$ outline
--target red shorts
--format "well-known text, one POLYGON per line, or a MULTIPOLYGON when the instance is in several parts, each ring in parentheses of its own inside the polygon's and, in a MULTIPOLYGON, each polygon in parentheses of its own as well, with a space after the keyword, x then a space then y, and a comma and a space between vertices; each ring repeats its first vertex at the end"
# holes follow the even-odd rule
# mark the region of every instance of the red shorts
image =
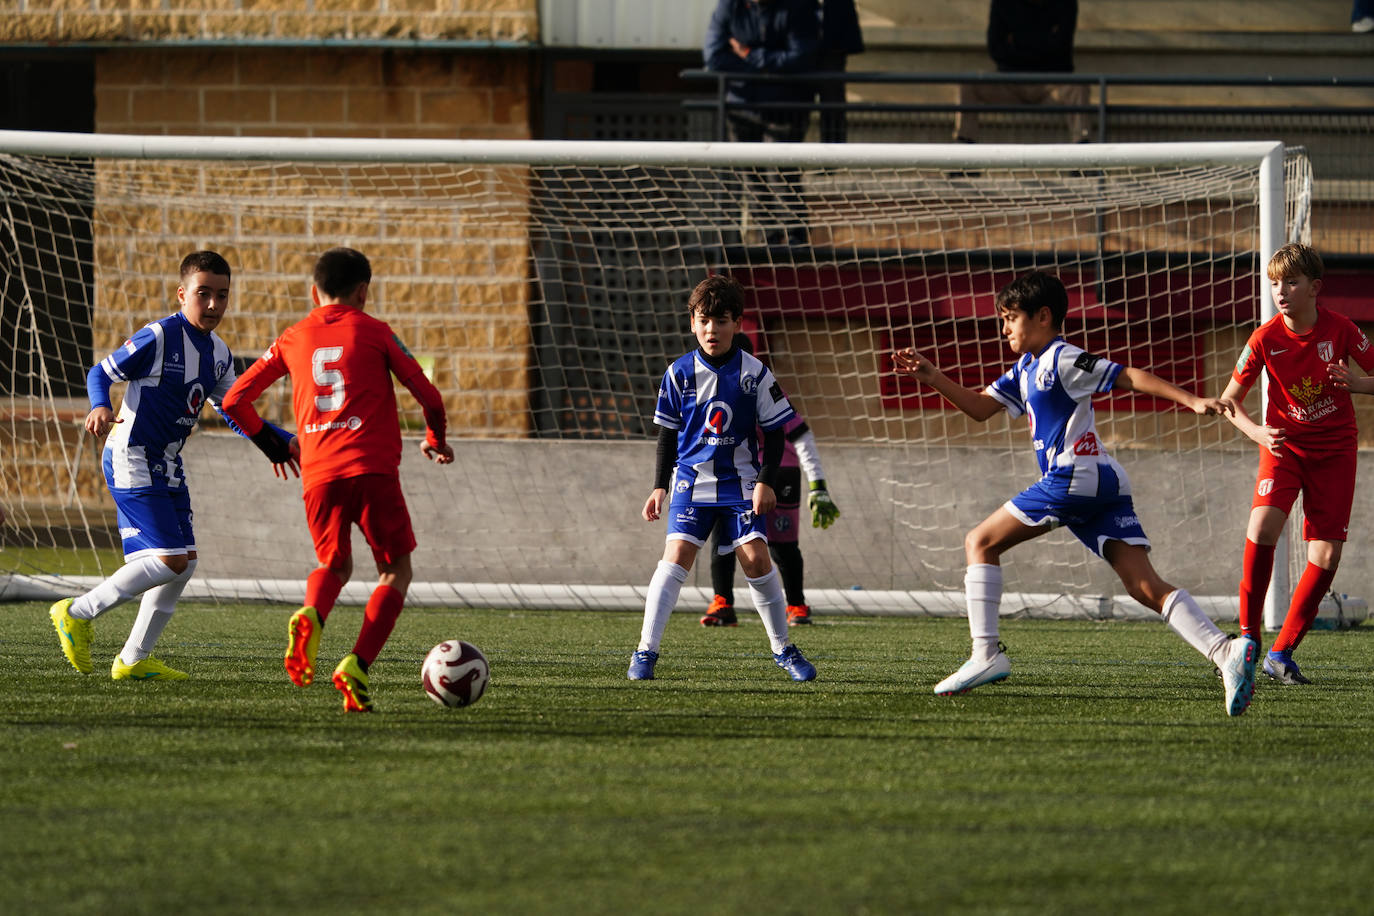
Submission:
POLYGON ((317 559, 323 565, 337 567, 342 560, 351 556, 351 526, 356 524, 362 532, 376 562, 390 564, 413 552, 416 543, 398 476, 370 474, 324 482, 305 492, 304 499, 307 522, 314 544, 317 559))
POLYGON ((1286 444, 1278 458, 1261 448, 1254 499, 1251 507, 1269 506, 1290 513, 1299 492, 1303 495, 1303 539, 1310 540, 1346 541, 1355 490, 1357 454, 1354 448, 1309 453, 1286 444))

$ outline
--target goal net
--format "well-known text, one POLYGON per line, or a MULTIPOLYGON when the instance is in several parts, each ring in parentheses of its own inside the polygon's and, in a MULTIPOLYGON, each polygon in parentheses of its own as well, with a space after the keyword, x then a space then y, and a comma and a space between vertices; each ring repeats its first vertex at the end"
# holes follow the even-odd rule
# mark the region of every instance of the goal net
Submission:
MULTIPOLYGON (((663 528, 639 518, 653 476, 653 400, 667 363, 693 346, 684 309, 690 289, 709 273, 731 273, 749 292, 746 331, 814 432, 831 491, 844 515, 824 532, 801 521, 809 602, 820 612, 959 613, 965 531, 1038 475, 1025 423, 1000 416, 980 426, 892 369, 892 351, 913 344, 964 385, 983 387, 1011 362, 991 304, 997 288, 1032 266, 1058 273, 1072 297, 1065 336, 1093 351, 1200 392, 1219 393, 1243 340, 1261 315, 1263 254, 1305 231, 1306 158, 1270 143, 999 147, 321 140, 86 136, 0 132, 0 506, 5 510, 0 569, 5 594, 73 594, 121 564, 113 507, 100 475, 99 446, 83 433, 86 371, 144 324, 176 310, 177 265, 189 250, 214 248, 234 267, 230 310, 219 330, 243 368, 309 307, 309 271, 321 250, 344 244, 368 253, 376 274, 367 309, 393 326, 445 396, 457 463, 434 467, 420 457, 421 413, 398 388, 407 445, 401 473, 418 540, 412 600, 479 606, 637 607, 662 546, 663 528)), ((1223 603, 1233 594, 1254 455, 1228 425, 1146 397, 1116 394, 1097 401, 1099 434, 1131 473, 1141 517, 1167 579, 1223 603)), ((184 450, 201 562, 188 595, 298 602, 313 561, 297 483, 277 481, 261 455, 208 412, 184 450)), ((1007 556, 1008 607, 1042 615, 1122 616, 1134 611, 1109 569, 1061 531, 1007 556)), ((290 428, 289 385, 283 380, 258 401, 264 415, 290 428)), ((706 563, 698 562, 680 608, 710 599, 706 563)), ((356 538, 358 572, 344 599, 366 594, 367 548, 356 538)))

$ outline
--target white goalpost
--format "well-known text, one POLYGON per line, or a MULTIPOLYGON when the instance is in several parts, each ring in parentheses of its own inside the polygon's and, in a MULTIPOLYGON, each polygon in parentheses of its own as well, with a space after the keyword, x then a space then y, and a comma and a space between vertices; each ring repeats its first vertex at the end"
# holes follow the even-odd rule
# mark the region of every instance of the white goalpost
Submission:
MULTIPOLYGON (((684 309, 691 288, 710 272, 735 275, 750 295, 746 330, 812 428, 842 517, 831 529, 802 531, 808 598, 818 613, 962 614, 963 532, 1038 475, 1024 424, 1000 417, 981 427, 890 370, 893 349, 916 344, 970 388, 988 383, 1010 363, 990 304, 998 287, 1031 266, 1059 273, 1071 294, 1068 338, 1197 391, 1218 393, 1247 334, 1267 312, 1264 259, 1288 238, 1306 238, 1307 158, 1275 142, 1048 146, 741 144, 391 140, 77 135, 0 131, 0 508, 0 597, 50 597, 81 591, 120 563, 111 503, 100 476, 98 446, 83 435, 86 370, 144 324, 175 310, 176 266, 187 251, 220 250, 234 267, 231 308, 219 331, 244 365, 308 309, 308 274, 318 252, 341 243, 368 253, 376 273, 368 309, 391 324, 446 397, 456 464, 430 467, 408 441, 401 475, 418 537, 412 602, 479 607, 640 608, 664 531, 638 519, 653 469, 653 399, 666 364, 692 346, 684 309)), ((1099 401, 1099 432, 1130 473, 1159 568, 1218 617, 1232 616, 1254 451, 1226 424, 1132 395, 1099 401)), ((188 597, 299 603, 313 560, 296 483, 282 484, 255 450, 208 415, 184 449, 201 560, 188 597)), ((1105 618, 1143 615, 1103 565, 1060 531, 1009 554, 1004 613, 1105 618)), ((698 563, 678 609, 695 612, 711 598, 706 563, 698 563)), ((289 388, 281 382, 259 404, 265 416, 290 427, 289 388)), ((420 412, 401 390, 403 428, 420 438, 420 412)), ((343 600, 365 600, 366 584, 352 583, 343 600)), ((355 538, 360 581, 368 557, 355 538)))

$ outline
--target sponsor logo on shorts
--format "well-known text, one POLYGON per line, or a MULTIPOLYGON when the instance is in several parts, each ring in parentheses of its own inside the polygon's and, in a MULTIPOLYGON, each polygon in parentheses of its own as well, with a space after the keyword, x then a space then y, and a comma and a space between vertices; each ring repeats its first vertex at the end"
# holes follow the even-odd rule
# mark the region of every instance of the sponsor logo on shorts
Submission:
POLYGON ((1271 477, 1262 480, 1258 483, 1256 491, 1258 496, 1266 496, 1273 492, 1274 485, 1274 481, 1271 477))
POLYGON ((1118 528, 1131 528, 1139 526, 1138 516, 1132 513, 1131 515, 1117 516, 1114 519, 1115 526, 1118 528))
POLYGON ((141 529, 137 527, 120 527, 119 533, 122 540, 126 540, 135 538, 141 535, 141 529))

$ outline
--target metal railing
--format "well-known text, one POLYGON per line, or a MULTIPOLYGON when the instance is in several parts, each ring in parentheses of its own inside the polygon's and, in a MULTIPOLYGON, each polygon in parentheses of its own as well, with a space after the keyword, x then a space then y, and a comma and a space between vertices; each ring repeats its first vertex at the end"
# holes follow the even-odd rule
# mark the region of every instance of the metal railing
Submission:
POLYGON ((691 140, 726 140, 729 113, 747 108, 810 118, 809 139, 821 139, 814 113, 838 113, 844 117, 849 142, 953 143, 955 117, 961 112, 977 112, 982 142, 1017 143, 1066 142, 1068 117, 1076 115, 1088 120, 1088 137, 1097 142, 1239 140, 1277 140, 1307 149, 1315 174, 1314 236, 1325 253, 1374 263, 1374 76, 1346 77, 1011 73, 923 73, 825 72, 779 75, 686 70, 683 79, 714 83, 715 96, 679 100, 691 140), (838 102, 744 103, 728 99, 729 83, 742 80, 856 84, 877 89, 889 99, 838 102), (1086 86, 1087 104, 964 104, 949 101, 952 89, 971 84, 1086 86), (1238 91, 1256 104, 1199 103, 1199 96, 1233 94, 1238 91))

